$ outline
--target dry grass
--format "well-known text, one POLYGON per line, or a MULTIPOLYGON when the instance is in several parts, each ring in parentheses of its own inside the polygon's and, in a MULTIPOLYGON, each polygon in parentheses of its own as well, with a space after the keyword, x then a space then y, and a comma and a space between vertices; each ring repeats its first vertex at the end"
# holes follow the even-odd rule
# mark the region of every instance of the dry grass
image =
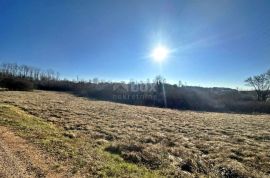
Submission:
POLYGON ((21 165, 17 158, 17 151, 23 151, 17 147, 19 147, 21 143, 16 143, 17 139, 10 137, 9 142, 14 144, 16 147, 15 153, 6 145, 1 142, 0 146, 4 148, 4 153, 2 154, 5 158, 0 160, 0 167, 4 165, 4 170, 0 169, 0 177, 28 177, 27 174, 31 177, 114 177, 136 177, 162 177, 158 171, 149 170, 144 166, 139 166, 133 163, 129 163, 124 160, 118 155, 114 155, 104 150, 105 144, 97 146, 84 134, 74 134, 74 132, 66 131, 60 127, 58 127, 50 122, 45 121, 38 117, 28 114, 17 107, 6 104, 0 104, 0 126, 1 132, 5 133, 6 127, 7 127, 25 140, 23 147, 26 147, 32 150, 26 150, 34 154, 31 158, 27 163, 21 165), (42 160, 49 157, 55 158, 51 162, 46 164, 47 170, 45 170, 43 164, 33 165, 35 163, 30 161, 42 160), (46 156, 43 158, 33 150, 37 149, 26 142, 34 143, 46 156), (14 172, 15 173, 10 175, 10 172, 14 172), (10 153, 8 156, 5 152, 10 153), (15 167, 13 165, 20 165, 15 167))
MULTIPOLYGON (((270 115, 251 115, 182 111, 126 105, 100 101, 94 101, 62 93, 34 91, 36 92, 0 92, 0 102, 16 106, 29 113, 53 124, 71 134, 65 135, 71 138, 81 135, 85 135, 89 142, 93 143, 93 147, 102 148, 113 155, 119 155, 125 160, 140 165, 144 166, 151 170, 159 170, 164 176, 181 177, 191 177, 200 176, 205 177, 209 176, 214 177, 270 177, 270 115)), ((117 166, 115 170, 110 167, 111 175, 119 171, 117 166)), ((120 173, 119 175, 126 176, 120 173)))

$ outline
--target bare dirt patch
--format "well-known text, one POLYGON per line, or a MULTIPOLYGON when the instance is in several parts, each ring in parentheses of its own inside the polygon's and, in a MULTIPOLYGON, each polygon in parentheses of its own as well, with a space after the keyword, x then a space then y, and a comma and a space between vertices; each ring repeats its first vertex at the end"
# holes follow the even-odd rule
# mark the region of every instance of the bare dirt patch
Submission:
POLYGON ((47 155, 46 155, 25 140, 17 136, 6 127, 0 126, 0 177, 61 177, 64 175, 59 172, 57 173, 51 170, 50 166, 55 161, 47 155))

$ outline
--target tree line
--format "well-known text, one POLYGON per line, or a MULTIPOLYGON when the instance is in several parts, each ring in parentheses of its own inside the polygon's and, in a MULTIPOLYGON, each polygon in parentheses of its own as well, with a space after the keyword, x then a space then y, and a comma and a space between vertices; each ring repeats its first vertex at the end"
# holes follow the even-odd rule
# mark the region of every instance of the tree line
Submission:
POLYGON ((61 79, 59 73, 55 72, 52 70, 42 70, 31 66, 12 64, 0 64, 0 88, 7 88, 10 90, 31 90, 35 89, 44 90, 68 92, 80 96, 102 100, 111 101, 129 104, 180 109, 207 111, 236 112, 242 112, 246 113, 255 112, 259 112, 270 113, 270 102, 265 102, 269 96, 270 71, 269 71, 260 75, 248 78, 245 82, 250 86, 254 87, 254 91, 242 91, 226 88, 210 88, 196 87, 184 85, 180 81, 178 85, 172 85, 166 82, 165 78, 158 76, 152 80, 143 81, 139 82, 131 80, 130 82, 113 82, 100 80, 97 78, 91 79, 86 81, 77 79, 72 81, 65 79, 61 79))
POLYGON ((7 76, 22 78, 27 78, 33 80, 59 80, 60 78, 60 74, 51 69, 45 70, 45 71, 35 67, 24 65, 19 65, 15 63, 2 63, 0 67, 0 75, 3 77, 9 77, 7 76))

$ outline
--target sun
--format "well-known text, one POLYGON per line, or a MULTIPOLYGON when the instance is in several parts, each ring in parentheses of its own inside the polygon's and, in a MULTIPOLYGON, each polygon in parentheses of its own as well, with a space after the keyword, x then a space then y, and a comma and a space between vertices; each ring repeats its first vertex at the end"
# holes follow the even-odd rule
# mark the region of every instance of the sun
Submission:
POLYGON ((155 61, 160 62, 164 61, 168 56, 169 55, 169 51, 167 47, 163 46, 159 46, 155 48, 154 48, 151 54, 151 56, 155 61))

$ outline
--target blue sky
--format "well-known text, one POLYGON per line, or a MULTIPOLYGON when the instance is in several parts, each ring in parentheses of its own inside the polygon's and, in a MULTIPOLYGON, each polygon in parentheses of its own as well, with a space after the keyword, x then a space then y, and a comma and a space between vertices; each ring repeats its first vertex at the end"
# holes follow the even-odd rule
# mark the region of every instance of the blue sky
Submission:
POLYGON ((79 77, 86 79, 96 77, 107 80, 127 80, 131 79, 140 80, 151 79, 161 73, 169 82, 176 83, 180 80, 190 85, 208 86, 240 87, 244 86, 243 80, 250 76, 263 72, 270 68, 270 0, 206 0, 202 1, 196 0, 68 0, 0 0, 0 62, 13 62, 30 65, 44 69, 50 68, 60 72, 62 77, 73 78, 79 77), (159 42, 173 51, 167 59, 161 66, 148 57, 151 51, 159 42))

